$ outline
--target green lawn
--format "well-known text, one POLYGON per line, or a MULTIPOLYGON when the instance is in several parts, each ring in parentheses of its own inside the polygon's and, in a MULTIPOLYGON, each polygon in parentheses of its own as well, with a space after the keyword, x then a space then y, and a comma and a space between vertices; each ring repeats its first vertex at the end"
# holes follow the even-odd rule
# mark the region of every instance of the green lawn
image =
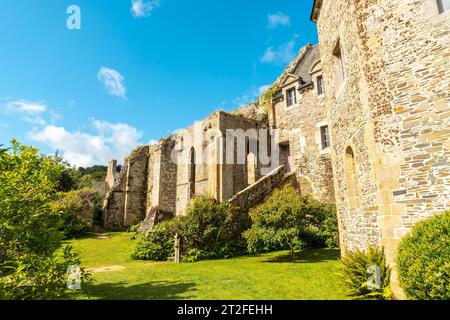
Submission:
POLYGON ((295 263, 290 263, 288 252, 281 252, 242 257, 228 260, 219 260, 177 264, 169 262, 157 263, 131 260, 129 256, 135 241, 130 240, 131 234, 125 233, 111 233, 109 239, 86 238, 78 240, 68 241, 81 255, 83 266, 92 268, 116 266, 117 271, 97 272, 93 273, 91 283, 84 284, 81 292, 69 294, 69 299, 208 299, 212 300, 231 299, 266 299, 270 300, 289 299, 348 299, 339 285, 335 274, 339 256, 339 250, 306 250, 299 253, 299 260, 295 263))

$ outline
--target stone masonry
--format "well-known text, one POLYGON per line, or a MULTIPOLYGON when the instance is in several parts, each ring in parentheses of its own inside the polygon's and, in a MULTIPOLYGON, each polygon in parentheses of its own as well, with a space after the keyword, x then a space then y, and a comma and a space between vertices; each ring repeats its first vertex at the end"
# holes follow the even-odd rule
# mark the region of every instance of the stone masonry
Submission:
POLYGON ((287 177, 294 178, 302 193, 311 195, 323 201, 334 201, 333 178, 329 145, 324 146, 320 129, 327 126, 324 94, 318 92, 317 79, 321 74, 319 47, 307 44, 272 86, 273 93, 264 108, 262 99, 229 113, 217 111, 201 121, 150 146, 139 147, 126 159, 122 169, 118 173, 116 160, 110 163, 105 184, 110 188, 104 203, 104 227, 121 229, 129 227, 144 220, 143 229, 150 229, 159 221, 183 214, 191 199, 197 195, 208 195, 220 201, 228 200, 246 209, 260 202, 287 177), (295 89, 292 94, 297 103, 287 107, 287 90, 295 89))
POLYGON ((339 218, 341 245, 343 251, 380 244, 386 248, 387 259, 394 268, 392 276, 393 289, 399 298, 403 296, 398 284, 394 264, 397 246, 400 240, 419 220, 441 213, 450 206, 450 10, 440 10, 437 0, 315 0, 312 18, 317 24, 325 90, 325 100, 331 134, 332 149, 331 153, 339 218))

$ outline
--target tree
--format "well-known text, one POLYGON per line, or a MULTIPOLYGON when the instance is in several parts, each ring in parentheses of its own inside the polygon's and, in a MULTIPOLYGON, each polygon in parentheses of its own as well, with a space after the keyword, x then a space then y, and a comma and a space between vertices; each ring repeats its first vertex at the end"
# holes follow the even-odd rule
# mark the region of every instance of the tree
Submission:
POLYGON ((64 266, 79 263, 77 256, 72 253, 70 248, 65 249, 62 260, 57 258, 57 250, 61 245, 62 234, 59 230, 59 214, 50 209, 50 203, 58 187, 64 167, 51 157, 38 155, 38 149, 21 145, 13 139, 10 149, 0 149, 0 298, 24 299, 43 298, 51 298, 61 295, 65 290, 65 286, 61 286, 65 275, 64 266))

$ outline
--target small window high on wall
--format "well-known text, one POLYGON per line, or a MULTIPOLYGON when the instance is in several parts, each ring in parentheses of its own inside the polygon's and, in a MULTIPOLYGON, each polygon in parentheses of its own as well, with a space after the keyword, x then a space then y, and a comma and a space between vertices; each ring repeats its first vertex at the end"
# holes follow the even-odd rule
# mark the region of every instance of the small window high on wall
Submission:
POLYGON ((317 79, 317 92, 319 96, 323 94, 324 94, 324 89, 323 78, 322 76, 318 76, 317 79))
POLYGON ((450 10, 450 0, 437 0, 438 7, 439 13, 443 13, 445 11, 450 10))
POLYGON ((320 128, 321 132, 322 148, 322 149, 326 149, 330 147, 331 146, 329 132, 329 128, 328 126, 324 126, 320 128))
POLYGON ((345 78, 344 64, 341 46, 340 41, 338 41, 335 48, 333 52, 333 54, 335 58, 336 70, 337 74, 337 78, 339 81, 340 82, 346 79, 345 78))
POLYGON ((296 89, 294 88, 289 90, 288 90, 286 94, 287 94, 287 105, 288 107, 293 105, 297 104, 297 102, 296 89))

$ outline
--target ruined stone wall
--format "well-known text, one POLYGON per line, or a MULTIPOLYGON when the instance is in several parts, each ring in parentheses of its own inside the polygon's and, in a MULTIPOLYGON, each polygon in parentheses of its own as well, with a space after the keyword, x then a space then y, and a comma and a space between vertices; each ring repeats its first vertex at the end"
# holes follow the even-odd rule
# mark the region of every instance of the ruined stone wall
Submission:
POLYGON ((140 223, 146 216, 146 202, 147 180, 146 169, 147 171, 149 156, 149 150, 148 146, 136 148, 127 160, 127 180, 125 192, 124 226, 127 227, 140 223))
POLYGON ((210 154, 207 147, 211 142, 210 136, 214 136, 216 130, 219 129, 219 113, 215 112, 207 118, 185 129, 177 136, 177 160, 178 164, 176 174, 177 178, 176 189, 176 215, 183 214, 191 199, 190 174, 190 166, 191 148, 195 149, 195 195, 209 195, 215 197, 216 183, 214 178, 216 169, 214 165, 209 163, 208 157, 210 154), (200 145, 196 144, 197 138, 200 142, 200 145))
MULTIPOLYGON (((332 131, 333 158, 342 242, 346 248, 363 247, 369 244, 385 245, 388 261, 393 263, 399 239, 419 220, 441 212, 450 206, 449 152, 450 80, 450 12, 438 14, 436 0, 402 0, 398 1, 376 0, 342 1, 324 2, 318 21, 319 36, 327 98, 327 105, 332 131), (338 37, 342 44, 346 81, 337 87, 335 63, 333 52, 338 37), (349 171, 345 161, 345 151, 348 146, 352 147, 355 157, 356 175, 353 183, 349 181, 349 171)), ((393 287, 395 292, 401 296, 394 269, 393 276, 393 287)))
MULTIPOLYGON (((233 131, 235 137, 234 142, 234 160, 233 164, 224 163, 221 167, 220 171, 221 200, 228 200, 237 193, 249 186, 249 177, 248 179, 249 169, 247 163, 241 163, 244 161, 238 161, 238 143, 241 143, 241 148, 250 149, 246 141, 254 139, 258 139, 258 135, 254 136, 244 136, 241 142, 236 137, 237 132, 233 130, 241 130, 244 134, 249 132, 248 129, 268 129, 268 125, 266 122, 262 122, 240 116, 222 112, 220 112, 220 128, 225 140, 227 133, 227 129, 233 131)), ((258 161, 256 161, 255 168, 252 169, 256 174, 255 181, 261 177, 258 161)), ((226 143, 225 142, 223 148, 224 160, 227 150, 226 143)), ((248 159, 244 159, 245 162, 248 159)))
POLYGON ((119 229, 123 228, 123 219, 125 203, 125 194, 124 192, 126 184, 126 177, 127 167, 128 166, 124 165, 117 179, 117 183, 113 188, 108 191, 104 201, 103 208, 103 218, 102 218, 104 226, 109 229, 119 229))
POLYGON ((285 176, 286 171, 283 165, 279 167, 260 179, 255 183, 242 190, 235 195, 230 199, 230 203, 238 207, 242 210, 247 210, 259 204, 264 201, 265 197, 271 194, 273 190, 281 185, 285 176))
POLYGON ((147 169, 149 156, 149 147, 139 147, 125 160, 125 164, 122 169, 117 179, 116 186, 110 189, 105 199, 103 211, 103 219, 105 227, 111 229, 120 229, 128 227, 138 223, 145 218, 146 210, 147 169))
MULTIPOLYGON (((318 97, 317 88, 315 86, 298 94, 298 104, 291 107, 287 107, 285 98, 275 102, 269 117, 271 126, 276 128, 279 133, 279 141, 282 143, 289 142, 290 150, 290 162, 291 170, 296 173, 302 190, 306 194, 310 193, 314 197, 319 200, 331 202, 335 201, 332 169, 330 152, 329 148, 323 149, 320 128, 328 124, 324 96, 318 97)), ((286 88, 282 88, 282 92, 284 97, 286 96, 286 88)))
POLYGON ((170 137, 165 140, 161 147, 161 171, 160 173, 161 177, 160 182, 159 205, 159 209, 167 213, 175 213, 176 209, 177 171, 177 164, 173 161, 172 157, 172 153, 175 146, 175 137, 170 137))
POLYGON ((237 116, 239 116, 244 117, 250 119, 260 122, 267 122, 268 117, 268 113, 262 105, 261 106, 259 102, 256 102, 243 106, 232 112, 230 113, 237 116))
POLYGON ((153 228, 153 226, 163 220, 174 217, 176 208, 176 197, 177 165, 172 159, 172 155, 175 145, 175 136, 170 136, 163 139, 158 143, 150 146, 149 157, 147 172, 146 210, 145 220, 143 223, 142 230, 148 230, 153 228))

